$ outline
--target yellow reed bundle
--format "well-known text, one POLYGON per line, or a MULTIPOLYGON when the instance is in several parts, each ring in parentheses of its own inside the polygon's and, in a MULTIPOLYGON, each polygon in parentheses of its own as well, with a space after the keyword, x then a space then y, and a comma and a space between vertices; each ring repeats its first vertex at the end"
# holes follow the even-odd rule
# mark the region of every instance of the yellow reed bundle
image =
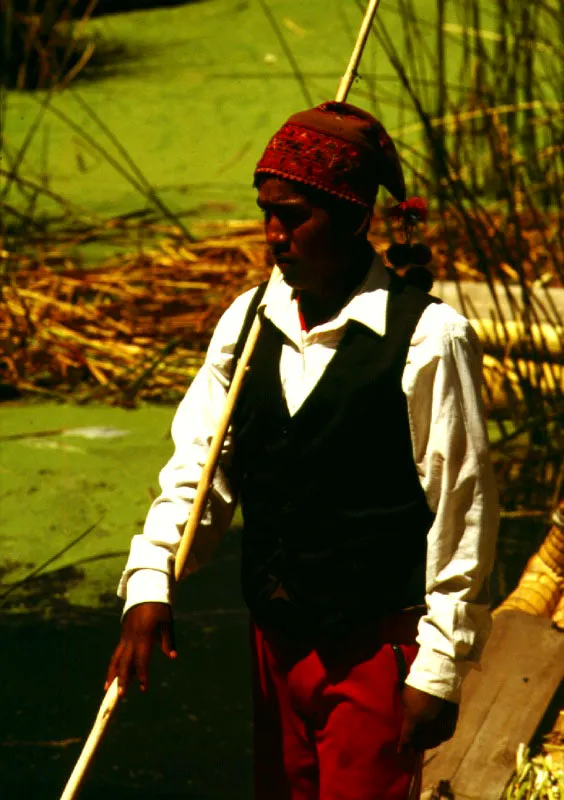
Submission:
POLYGON ((521 356, 532 349, 541 354, 547 361, 559 363, 564 362, 564 349, 562 343, 564 339, 564 327, 560 325, 555 325, 545 322, 526 325, 521 320, 495 321, 488 319, 469 319, 470 323, 478 335, 484 347, 488 352, 501 351, 506 355, 521 356))
POLYGON ((564 500, 553 515, 553 524, 547 536, 538 551, 529 560, 517 587, 496 610, 494 614, 513 609, 517 609, 529 614, 554 619, 556 624, 564 626, 564 500))
POLYGON ((543 563, 562 579, 564 578, 564 502, 562 502, 553 516, 553 524, 547 536, 539 550, 538 556, 543 563))
POLYGON ((530 386, 541 391, 543 396, 559 395, 564 394, 564 366, 555 363, 541 362, 507 358, 501 360, 486 352, 483 357, 483 373, 484 383, 483 394, 484 402, 487 408, 507 408, 509 396, 518 401, 523 401, 523 386, 530 386))
POLYGON ((564 630, 564 592, 561 592, 560 599, 556 608, 552 616, 553 623, 558 629, 564 630))
POLYGON ((531 615, 551 618, 557 608, 561 592, 560 582, 554 579, 552 575, 541 572, 532 572, 525 572, 515 590, 496 611, 519 610, 531 615))

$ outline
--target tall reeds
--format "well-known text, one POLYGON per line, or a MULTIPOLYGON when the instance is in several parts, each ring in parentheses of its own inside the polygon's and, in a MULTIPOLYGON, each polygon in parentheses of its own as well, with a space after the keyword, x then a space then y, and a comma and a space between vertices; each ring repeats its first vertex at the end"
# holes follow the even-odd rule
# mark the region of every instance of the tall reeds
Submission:
MULTIPOLYGON (((562 464, 564 417, 564 397, 559 393, 542 398, 538 382, 542 370, 556 374, 545 343, 532 335, 537 325, 547 322, 563 333, 564 310, 555 306, 546 288, 564 282, 564 257, 562 221, 562 160, 564 149, 561 88, 564 48, 558 4, 545 0, 533 4, 512 0, 488 3, 483 0, 435 0, 434 47, 425 35, 430 24, 420 16, 422 7, 411 0, 399 0, 397 11, 403 21, 404 41, 400 45, 390 32, 382 15, 377 21, 374 36, 396 73, 404 110, 412 118, 392 133, 404 157, 404 164, 415 188, 423 191, 437 208, 450 275, 456 280, 464 278, 460 248, 461 237, 471 242, 472 266, 486 281, 491 295, 491 318, 499 339, 499 375, 510 401, 499 423, 498 465, 506 480, 520 487, 513 500, 518 507, 535 498, 534 506, 554 492, 562 464), (520 359, 511 353, 510 328, 514 319, 521 324, 520 359), (536 247, 531 248, 531 230, 538 238, 536 247), (514 481, 518 460, 520 480, 514 481), (429 77, 434 80, 434 88, 429 89, 429 77)), ((475 316, 466 301, 466 316, 475 316)))
POLYGON ((77 0, 44 0, 40 3, 35 0, 2 0, 1 12, 3 48, 2 67, 2 82, 4 86, 11 86, 20 90, 29 89, 46 89, 68 85, 90 60, 95 51, 95 43, 84 36, 84 26, 96 8, 98 0, 89 0, 77 16, 77 0))

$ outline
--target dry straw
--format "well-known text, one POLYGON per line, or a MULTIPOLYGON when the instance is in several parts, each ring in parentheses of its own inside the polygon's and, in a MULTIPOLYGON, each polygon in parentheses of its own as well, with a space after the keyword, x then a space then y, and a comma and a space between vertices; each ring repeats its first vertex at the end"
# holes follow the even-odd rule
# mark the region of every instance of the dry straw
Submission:
MULTIPOLYGON (((3 381, 21 392, 71 397, 82 402, 92 398, 128 405, 140 399, 177 401, 200 365, 217 318, 237 294, 267 277, 268 268, 261 225, 252 222, 226 223, 196 242, 188 242, 174 225, 141 224, 129 233, 121 220, 109 220, 103 225, 91 225, 79 233, 30 236, 25 250, 0 252, 5 271, 0 281, 3 302, 0 308, 0 340, 4 354, 3 381), (157 245, 109 259, 97 267, 85 268, 76 258, 76 245, 85 240, 126 246, 140 233, 145 238, 160 237, 157 245)), ((548 309, 535 323, 474 318, 473 324, 485 346, 486 405, 491 408, 508 408, 511 402, 524 403, 524 382, 549 398, 563 391, 562 327, 548 309)), ((425 236, 434 249, 436 278, 450 278, 465 275, 468 280, 481 279, 471 242, 459 231, 455 244, 456 274, 445 253, 443 230, 438 219, 432 218, 425 236)), ((540 232, 523 224, 533 271, 538 260, 542 262, 546 284, 558 284, 558 276, 547 263, 540 232)), ((388 233, 382 223, 376 223, 371 235, 376 249, 383 254, 389 245, 388 233)), ((501 262, 494 277, 500 284, 512 276, 509 266, 501 262)))

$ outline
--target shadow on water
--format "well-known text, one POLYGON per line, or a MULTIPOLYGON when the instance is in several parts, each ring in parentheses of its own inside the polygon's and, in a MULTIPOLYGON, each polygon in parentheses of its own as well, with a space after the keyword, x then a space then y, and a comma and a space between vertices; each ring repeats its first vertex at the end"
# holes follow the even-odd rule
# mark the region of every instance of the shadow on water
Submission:
MULTIPOLYGON (((251 795, 251 717, 248 618, 240 597, 238 569, 238 531, 228 534, 212 564, 180 585, 175 603, 178 662, 169 662, 157 652, 151 666, 150 690, 144 696, 133 686, 116 711, 103 740, 81 795, 81 800, 145 800, 162 798, 192 800, 247 800, 251 795)), ((118 640, 121 602, 109 594, 103 598, 103 607, 95 611, 69 607, 64 592, 82 577, 77 564, 33 580, 12 598, 27 605, 28 613, 0 616, 2 708, 0 716, 0 797, 4 800, 51 800, 59 796, 70 774, 95 717, 103 695, 103 681, 109 657, 118 640), (41 605, 49 601, 48 616, 41 605)), ((504 524, 500 554, 507 560, 504 581, 513 584, 544 530, 544 525, 504 524)), ((5 588, 10 574, 22 565, 6 565, 2 581, 5 588)))
MULTIPOLYGON (((97 6, 94 15, 102 15, 135 11, 148 10, 153 10, 184 5, 195 4, 210 2, 210 0, 163 0, 160 2, 157 0, 98 0, 97 6)), ((84 6, 84 10, 88 3, 83 1, 78 3, 79 12, 80 14, 80 7, 84 6)))
POLYGON ((4 565, 0 570, 0 609, 8 611, 15 608, 23 609, 31 613, 39 611, 45 607, 47 597, 51 614, 72 616, 73 607, 66 599, 67 591, 80 583, 85 577, 84 570, 71 565, 34 576, 28 580, 13 583, 9 580, 10 574, 15 567, 20 567, 24 565, 4 565))
MULTIPOLYGON (((98 0, 90 16, 97 16, 118 13, 131 12, 145 10, 155 10, 170 7, 208 2, 210 0, 98 0)), ((30 9, 33 9, 31 13, 40 14, 49 9, 61 10, 70 6, 69 0, 40 0, 32 4, 30 0, 12 0, 11 5, 15 13, 30 13, 30 9)), ((87 11, 91 4, 90 0, 79 0, 72 4, 72 14, 74 18, 82 17, 87 11)))
MULTIPOLYGON (((150 56, 157 48, 135 47, 125 43, 98 37, 93 40, 95 47, 91 56, 73 78, 72 85, 94 82, 114 77, 136 73, 146 56, 150 56)), ((38 88, 47 88, 51 83, 45 84, 41 74, 42 65, 32 54, 26 61, 25 86, 19 86, 20 66, 25 56, 15 48, 10 58, 4 65, 4 82, 9 89, 18 87, 20 91, 34 90, 38 88)), ((49 51, 54 64, 53 74, 57 76, 54 85, 64 84, 66 77, 80 64, 83 53, 87 45, 86 40, 69 51, 67 41, 62 39, 51 44, 49 51)), ((3 399, 7 390, 0 386, 0 393, 3 399)))
MULTIPOLYGON (((251 724, 245 613, 223 615, 177 616, 178 663, 170 663, 157 653, 153 659, 149 692, 142 696, 133 686, 116 711, 96 757, 82 798, 172 797, 243 800, 250 796, 251 744, 251 724)), ((46 800, 58 797, 75 764, 84 739, 92 725, 103 694, 103 680, 109 656, 119 637, 119 615, 100 612, 66 624, 54 620, 15 625, 0 624, 4 656, 2 663, 3 704, 0 741, 0 796, 5 800, 46 800)))
POLYGON ((98 0, 93 11, 89 10, 90 0, 79 0, 75 3, 65 0, 42 0, 36 3, 29 0, 10 0, 13 13, 9 46, 0 59, 0 68, 3 84, 9 88, 17 88, 22 91, 49 88, 55 85, 64 87, 67 76, 72 75, 72 81, 88 82, 130 73, 138 69, 144 57, 151 54, 151 48, 132 47, 129 43, 104 39, 99 33, 92 37, 86 32, 75 39, 73 33, 74 28, 63 24, 53 26, 53 21, 73 19, 78 22, 86 13, 91 17, 128 12, 158 10, 184 5, 208 2, 210 0, 167 0, 160 2, 153 0, 98 0), (42 26, 35 28, 36 20, 42 20, 42 26), (91 44, 95 49, 85 57, 91 44))
MULTIPOLYGON (((186 800, 247 800, 251 794, 251 740, 250 669, 247 643, 249 622, 238 591, 237 536, 229 536, 211 566, 179 586, 175 609, 178 662, 170 662, 156 652, 151 665, 150 688, 144 696, 133 686, 118 707, 104 737, 80 797, 85 800, 142 800, 152 798, 182 798, 186 800)), ((71 567, 29 582, 25 592, 14 592, 13 599, 30 603, 27 614, 4 614, 0 617, 2 708, 0 716, 0 797, 4 800, 51 800, 60 796, 94 720, 103 695, 103 682, 109 657, 119 638, 120 601, 105 597, 106 607, 95 611, 65 607, 64 588, 79 579, 80 570, 71 567), (50 602, 48 617, 37 612, 41 592, 50 602)))

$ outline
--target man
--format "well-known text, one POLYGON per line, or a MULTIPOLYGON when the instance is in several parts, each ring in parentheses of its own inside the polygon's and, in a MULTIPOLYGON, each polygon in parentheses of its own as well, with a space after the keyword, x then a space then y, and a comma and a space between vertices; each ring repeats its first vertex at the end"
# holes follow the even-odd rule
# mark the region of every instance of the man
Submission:
POLYGON ((180 405, 173 424, 174 456, 160 474, 162 493, 150 509, 143 534, 135 537, 118 593, 126 599, 122 636, 108 670, 108 684, 117 674, 123 691, 134 675, 145 690, 150 651, 157 641, 167 656, 175 658, 169 585, 173 559, 245 333, 257 303, 264 323, 232 421, 205 515, 190 555, 190 571, 204 564, 230 523, 237 498, 243 507, 241 586, 252 617, 255 720, 255 798, 261 800, 399 800, 408 797, 422 750, 452 735, 463 676, 479 658, 490 627, 487 585, 495 548, 497 505, 481 404, 479 345, 466 319, 386 270, 366 239, 378 185, 383 185, 400 201, 406 200, 403 176, 395 148, 380 123, 364 111, 343 103, 327 103, 292 117, 271 140, 255 171, 258 204, 264 213, 266 240, 282 275, 262 299, 255 289, 238 298, 219 321, 203 367, 180 405))

